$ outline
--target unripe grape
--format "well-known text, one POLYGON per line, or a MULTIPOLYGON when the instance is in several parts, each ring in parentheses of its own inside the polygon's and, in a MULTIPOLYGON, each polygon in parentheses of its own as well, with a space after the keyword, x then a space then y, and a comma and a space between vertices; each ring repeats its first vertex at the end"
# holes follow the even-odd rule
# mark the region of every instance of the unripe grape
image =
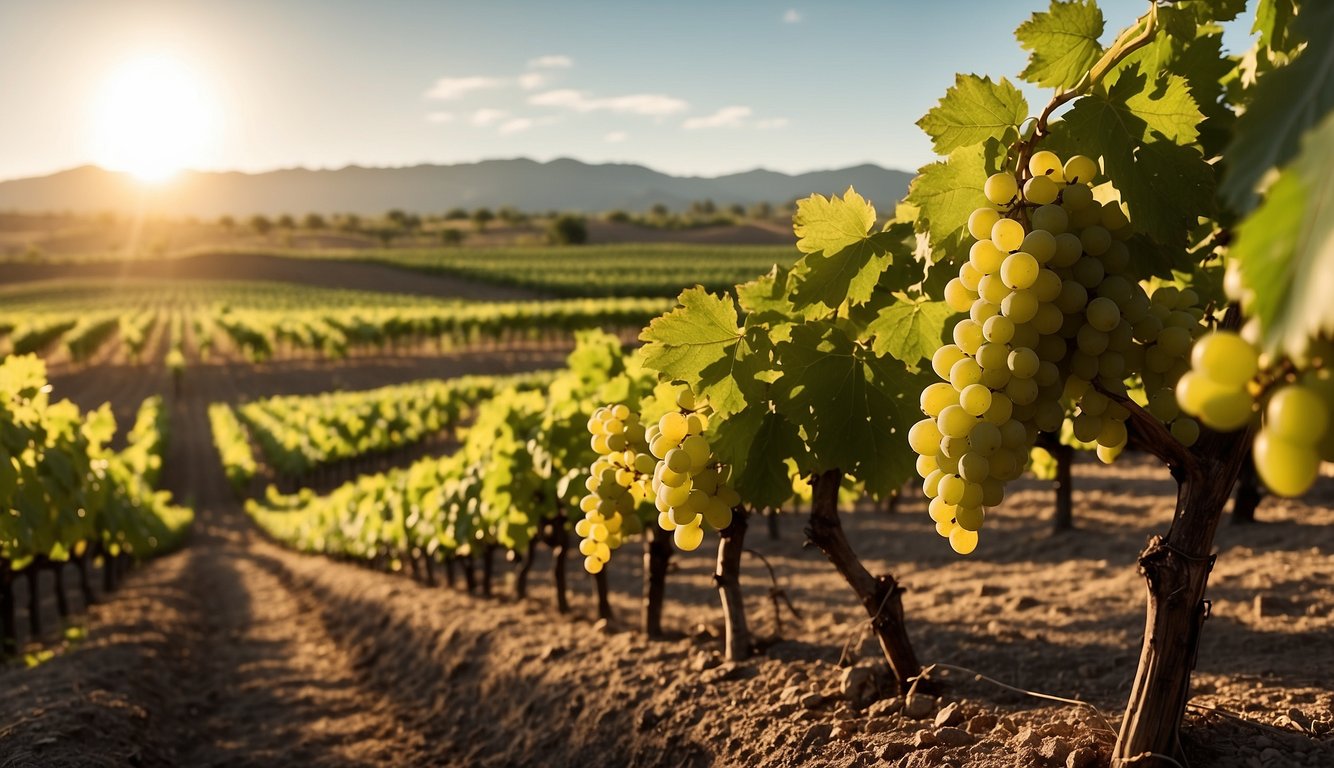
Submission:
POLYGON ((1106 296, 1101 296, 1090 301, 1086 309, 1086 317, 1090 325, 1095 329, 1104 333, 1112 331, 1120 322, 1120 311, 1116 302, 1106 296))
POLYGON ((984 369, 999 368, 1005 367, 1009 349, 1006 345, 988 343, 981 346, 976 355, 976 360, 979 366, 984 369))
POLYGON ((941 415, 937 418, 936 423, 939 432, 943 437, 965 438, 970 432, 977 419, 969 414, 957 405, 951 405, 942 410, 941 415))
POLYGON ((946 503, 943 499, 938 496, 933 498, 931 502, 928 506, 929 515, 934 522, 941 523, 950 523, 953 519, 957 508, 954 505, 946 503))
POLYGON ((985 518, 985 514, 982 509, 978 506, 961 505, 956 511, 955 516, 955 521, 958 527, 965 531, 978 531, 982 526, 985 518))
POLYGON ((1062 205, 1072 211, 1084 210, 1091 206, 1094 200, 1092 189, 1084 184, 1068 184, 1062 191, 1062 205))
POLYGON ((970 250, 969 263, 983 274, 993 274, 998 272, 1006 254, 998 249, 990 239, 985 239, 973 244, 970 250))
POLYGON ((992 399, 992 392, 987 388, 979 384, 974 384, 964 388, 958 395, 959 405, 971 416, 980 417, 989 409, 992 399))
POLYGON ((1190 447, 1198 440, 1200 433, 1200 429, 1198 423, 1193 419, 1186 417, 1180 417, 1173 421, 1170 427, 1171 434, 1186 447, 1190 447))
POLYGON ((1031 404, 1037 399, 1038 391, 1037 385, 1030 379, 1012 378, 1005 387, 1005 393, 1017 407, 1031 404))
POLYGON ((967 312, 977 296, 965 287, 959 278, 954 278, 948 282, 944 290, 944 299, 948 307, 956 312, 967 312))
POLYGON ((1001 303, 1001 309, 1003 314, 1017 324, 1027 323, 1035 317, 1039 304, 1037 298, 1028 290, 1014 290, 1001 303))
POLYGON ((944 407, 958 403, 959 395, 951 385, 945 382, 936 382, 923 389, 920 398, 920 406, 924 413, 933 417, 937 416, 944 407))
POLYGON ((962 320, 955 324, 953 331, 953 338, 956 346, 966 354, 974 354, 979 346, 984 342, 984 338, 981 326, 970 320, 962 320))
POLYGON ((1045 264, 1050 261, 1055 254, 1056 244, 1054 234, 1044 229, 1035 229, 1026 235, 1021 245, 1021 250, 1031 255, 1041 264, 1045 264))
POLYGON ((1034 176, 1027 181, 1024 186, 1024 197, 1028 202, 1040 205, 1054 204, 1061 190, 1057 183, 1045 176, 1034 176))
POLYGON ((1006 205, 1013 201, 1018 193, 1018 183, 1014 175, 1002 172, 990 176, 984 184, 984 194, 989 201, 996 205, 1006 205))
POLYGON ((1321 439, 1328 425, 1328 409, 1325 403, 1313 389, 1300 385, 1288 385, 1280 388, 1271 396, 1266 409, 1265 430, 1275 437, 1298 445, 1313 446, 1321 439))
POLYGON ((966 262, 960 266, 958 278, 965 288, 975 293, 981 279, 984 275, 971 264, 966 262))
POLYGON ((1040 266, 1035 258, 1030 254, 1021 251, 1017 251, 1006 258, 1002 265, 1000 273, 1003 283, 1012 290, 1022 290, 1031 287, 1037 278, 1040 266))
POLYGON ((995 450, 1001 446, 1002 438, 998 426, 987 421, 980 421, 974 425, 968 436, 969 451, 984 456, 990 456, 995 450))
POLYGON ((1063 172, 1065 180, 1068 184, 1085 183, 1093 181, 1097 177, 1098 169, 1096 161, 1084 155, 1075 155, 1068 159, 1064 165, 1063 172))
POLYGON ((999 212, 992 208, 978 208, 973 211, 968 220, 968 229, 970 234, 974 239, 979 241, 989 238, 992 227, 1000 217, 999 212))
POLYGON ((1020 379, 1030 379, 1037 374, 1040 361, 1034 349, 1021 347, 1015 349, 1008 354, 1007 365, 1014 376, 1020 379))
POLYGON ((980 383, 982 372, 981 366, 973 359, 965 357, 954 364, 951 368, 949 378, 950 384, 958 391, 962 392, 965 387, 980 383))
POLYGON ((1096 288, 1101 283, 1105 276, 1105 268, 1099 260, 1090 256, 1083 256, 1071 268, 1073 278, 1088 289, 1096 288))
POLYGON ((1292 497, 1305 493, 1315 481, 1319 470, 1319 459, 1312 444, 1285 439, 1266 428, 1257 433, 1253 446, 1253 453, 1256 468, 1266 487, 1277 495, 1292 497))
POLYGON ((1004 283, 999 274, 1000 273, 985 275, 979 282, 979 296, 985 301, 999 306, 1009 294, 1010 290, 1004 283))
POLYGON ((1082 242, 1078 236, 1069 232, 1056 234, 1056 251, 1049 265, 1056 268, 1070 267, 1077 263, 1083 254, 1083 247, 1082 242))
POLYGON ((999 306, 981 298, 974 301, 969 311, 969 319, 978 324, 983 325, 991 318, 999 315, 1000 311, 999 306))
POLYGON ((1215 331, 1205 335, 1195 342, 1191 355, 1192 368, 1205 374, 1220 385, 1240 389, 1255 376, 1258 370, 1258 355, 1254 347, 1231 331, 1215 331))
POLYGON ((1103 228, 1110 232, 1114 232, 1126 229, 1129 225, 1129 220, 1117 202, 1109 201, 1102 206, 1100 213, 1100 222, 1103 228))
POLYGON ((962 498, 965 491, 965 482, 960 476, 951 474, 945 476, 940 480, 939 487, 939 498, 949 505, 957 505, 962 498))
POLYGON ((1112 419, 1104 419, 1099 433, 1096 439, 1099 444, 1111 448, 1121 448, 1126 444, 1128 437, 1127 430, 1123 422, 1112 419))
POLYGON ((948 379, 951 367, 967 355, 956 345, 950 344, 938 348, 932 357, 932 369, 941 379, 948 379))
POLYGON ((1033 211, 1030 217, 1031 224, 1035 231, 1045 231, 1056 237, 1067 232, 1070 224, 1069 215, 1061 206, 1052 204, 1041 205, 1033 211))
POLYGON ((688 431, 688 424, 685 416, 678 412, 668 412, 662 416, 658 424, 661 435, 669 442, 678 443, 685 437, 688 431))
POLYGON ((986 320, 983 326, 983 335, 988 342, 998 344, 1006 344, 1013 338, 1015 330, 1015 324, 1010 318, 1000 315, 996 315, 986 320))
POLYGON ((993 225, 992 234, 992 240, 996 247, 1003 252, 1011 252, 1017 250, 1022 244, 1025 233, 1023 226, 1020 222, 1012 219, 1000 219, 993 225))
POLYGON ((983 417, 986 422, 998 426, 1002 425, 1009 421, 1012 415, 1013 408, 1013 404, 1009 397, 1003 393, 993 393, 992 398, 991 405, 983 417))

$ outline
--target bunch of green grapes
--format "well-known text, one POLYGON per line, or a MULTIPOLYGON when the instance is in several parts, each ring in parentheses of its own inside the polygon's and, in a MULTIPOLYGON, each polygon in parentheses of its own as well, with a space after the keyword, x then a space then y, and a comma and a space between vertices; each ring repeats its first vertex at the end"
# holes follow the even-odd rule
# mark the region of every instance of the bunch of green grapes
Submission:
MULTIPOLYGON (((1128 396, 1127 380, 1144 370, 1150 359, 1176 351, 1172 364, 1156 368, 1155 388, 1170 385, 1183 370, 1192 335, 1188 330, 1180 350, 1175 350, 1178 332, 1165 333, 1184 292, 1168 293, 1156 304, 1133 274, 1127 241, 1134 232, 1118 202, 1098 203, 1091 187, 1099 168, 1093 159, 1078 154, 1063 164, 1053 152, 1035 152, 1022 175, 1004 172, 988 177, 983 191, 991 205, 973 211, 967 228, 975 240, 968 259, 945 288, 945 300, 954 311, 968 313, 952 330, 953 342, 936 351, 931 366, 943 381, 925 388, 920 403, 926 417, 908 433, 937 530, 960 555, 974 551, 987 509, 1003 501, 1005 484, 1021 475, 1040 431, 1058 433, 1068 416, 1077 440, 1097 445, 1099 458, 1111 462, 1126 444, 1129 411, 1110 396, 1128 396)), ((1188 317, 1198 327, 1201 314, 1188 317)))
POLYGON ((609 560, 612 552, 620 547, 625 537, 642 532, 639 516, 634 513, 636 506, 647 497, 650 477, 656 462, 648 453, 644 427, 624 403, 598 408, 588 422, 592 445, 599 458, 594 461, 585 484, 588 493, 580 501, 580 508, 586 516, 575 524, 575 532, 582 538, 579 547, 587 572, 594 574, 600 572, 609 560))
POLYGON ((707 417, 691 391, 685 389, 677 398, 678 409, 665 413, 656 425, 649 426, 645 436, 652 454, 658 460, 652 474, 651 495, 659 512, 658 523, 663 530, 672 532, 675 544, 684 551, 692 551, 701 545, 705 526, 715 530, 722 530, 731 524, 733 507, 740 502, 740 496, 728 484, 728 468, 714 459, 711 447, 703 434, 707 425, 707 417))
POLYGON ((1191 370, 1182 377, 1176 390, 1177 402, 1184 411, 1197 415, 1204 424, 1218 431, 1234 431, 1250 424, 1262 407, 1262 425, 1252 444, 1255 467, 1266 487, 1280 496, 1297 496, 1307 491, 1318 477, 1321 461, 1334 461, 1334 430, 1328 429, 1330 409, 1334 401, 1334 379, 1326 367, 1325 351, 1322 346, 1301 365, 1276 376, 1261 371, 1261 357, 1255 346, 1236 333, 1216 330, 1200 338, 1191 352, 1191 370))

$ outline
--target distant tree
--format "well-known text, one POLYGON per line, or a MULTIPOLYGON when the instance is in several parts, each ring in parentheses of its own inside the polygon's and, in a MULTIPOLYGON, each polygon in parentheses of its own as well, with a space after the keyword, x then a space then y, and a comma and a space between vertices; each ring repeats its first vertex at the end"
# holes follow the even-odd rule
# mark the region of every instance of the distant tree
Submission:
POLYGON ((391 209, 385 213, 384 218, 388 221, 402 227, 408 215, 404 210, 395 208, 396 209, 391 209))
POLYGON ((296 223, 293 217, 289 214, 282 214, 277 220, 276 224, 278 228, 288 230, 294 229, 296 227, 296 223))
POLYGON ((457 207, 449 210, 444 214, 444 220, 448 221, 467 220, 470 218, 470 214, 466 209, 457 207))
POLYGON ((230 215, 223 215, 218 220, 218 225, 223 228, 226 232, 231 233, 236 225, 235 219, 230 215))
POLYGON ((494 220, 495 214, 489 208, 483 207, 475 210, 472 214, 472 219, 478 231, 484 231, 488 223, 494 220))
POLYGON ((410 234, 418 231, 421 227, 422 220, 420 216, 414 213, 403 214, 399 223, 401 229, 410 234))
POLYGON ((727 207, 727 213, 735 219, 743 219, 746 215, 746 209, 741 205, 735 203, 727 207))
POLYGON ((520 225, 526 222, 528 217, 517 209, 511 206, 504 206, 497 210, 497 215, 501 222, 508 226, 515 226, 520 225))
POLYGON ((446 246, 456 246, 461 244, 464 238, 464 234, 461 230, 449 227, 440 230, 441 243, 446 246))
POLYGON ((384 225, 373 228, 373 233, 383 247, 389 247, 393 241, 401 232, 397 227, 389 225, 384 225))
POLYGON ((653 217, 662 219, 670 215, 670 209, 665 204, 657 203, 650 208, 650 212, 653 217))
POLYGON ((569 214, 564 214, 553 219, 548 226, 547 233, 548 240, 554 245, 579 245, 587 242, 588 234, 586 223, 583 217, 569 214))
POLYGON ((249 218, 249 226, 258 234, 262 236, 266 235, 273 229, 273 224, 269 218, 263 215, 257 214, 249 218))
POLYGON ((353 233, 360 232, 362 223, 360 215, 353 213, 346 213, 341 216, 339 220, 339 228, 344 231, 353 233))
POLYGON ((309 213, 304 216, 302 224, 303 228, 314 231, 326 229, 326 221, 319 213, 309 213))
POLYGON ((750 206, 749 213, 750 218, 758 220, 766 220, 772 218, 773 214, 773 208, 771 204, 767 202, 760 202, 750 206))
POLYGON ((622 210, 614 210, 607 213, 604 217, 606 221, 613 223, 627 223, 632 220, 630 214, 622 210))
POLYGON ((714 203, 710 198, 698 201, 693 201, 690 205, 690 213, 703 216, 709 216, 716 213, 716 207, 714 203))

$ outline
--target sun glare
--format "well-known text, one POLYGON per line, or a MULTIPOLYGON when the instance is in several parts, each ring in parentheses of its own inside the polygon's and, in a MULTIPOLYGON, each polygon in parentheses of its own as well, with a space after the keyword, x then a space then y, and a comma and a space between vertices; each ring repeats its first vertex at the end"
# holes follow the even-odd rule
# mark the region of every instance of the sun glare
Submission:
POLYGON ((93 154, 97 163, 111 170, 125 171, 145 182, 162 182, 187 166, 198 164, 211 139, 215 121, 213 110, 196 75, 178 60, 167 56, 146 56, 128 61, 113 71, 104 83, 98 95, 92 124, 93 154))

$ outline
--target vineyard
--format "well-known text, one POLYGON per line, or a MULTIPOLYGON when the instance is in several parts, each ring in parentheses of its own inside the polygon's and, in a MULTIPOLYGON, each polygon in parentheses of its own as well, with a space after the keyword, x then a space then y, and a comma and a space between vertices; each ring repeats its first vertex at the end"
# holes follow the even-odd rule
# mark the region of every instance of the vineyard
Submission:
POLYGON ((939 159, 919 169, 903 201, 814 194, 796 203, 793 247, 651 245, 264 253, 316 270, 326 259, 451 280, 461 299, 407 294, 375 285, 123 277, 114 285, 73 277, 0 287, 0 465, 3 655, 0 733, 5 765, 681 765, 1122 768, 1334 766, 1334 313, 1326 299, 1334 271, 1334 4, 1296 0, 1147 2, 1140 17, 1114 18, 1092 0, 1054 0, 1016 29, 1026 89, 1003 77, 962 74, 918 123, 939 159), (1225 24, 1252 31, 1244 56, 1224 53, 1225 24), (485 300, 494 284, 534 292, 525 300, 485 300))

